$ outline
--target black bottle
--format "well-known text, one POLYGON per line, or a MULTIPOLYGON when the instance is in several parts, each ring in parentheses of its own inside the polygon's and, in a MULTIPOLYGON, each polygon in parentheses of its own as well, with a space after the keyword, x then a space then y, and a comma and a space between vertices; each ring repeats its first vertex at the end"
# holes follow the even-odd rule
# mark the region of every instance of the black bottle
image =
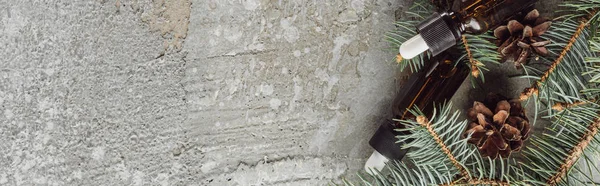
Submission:
MULTIPOLYGON (((457 56, 453 56, 448 52, 430 59, 427 66, 418 72, 411 75, 393 102, 392 108, 394 119, 411 119, 415 117, 407 111, 415 106, 420 108, 425 113, 431 114, 432 112, 434 103, 442 103, 450 99, 456 92, 468 75, 469 68, 462 63, 456 63, 457 56)), ((375 168, 381 170, 385 164, 389 159, 394 159, 401 160, 408 150, 401 149, 401 144, 396 143, 397 140, 396 135, 403 135, 393 129, 404 127, 398 122, 390 120, 388 122, 381 125, 369 142, 369 144, 376 150, 367 162, 364 169, 375 168)))

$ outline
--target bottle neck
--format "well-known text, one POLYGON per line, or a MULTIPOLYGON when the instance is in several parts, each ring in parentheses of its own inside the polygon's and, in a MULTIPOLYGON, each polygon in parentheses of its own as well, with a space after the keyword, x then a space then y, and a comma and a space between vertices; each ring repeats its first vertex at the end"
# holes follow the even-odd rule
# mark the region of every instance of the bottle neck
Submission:
POLYGON ((482 34, 504 22, 512 18, 519 13, 532 7, 538 0, 468 0, 461 4, 461 8, 454 14, 456 19, 461 23, 459 27, 462 33, 478 34, 482 34))
POLYGON ((461 36, 461 34, 456 24, 461 22, 456 22, 455 17, 453 12, 433 12, 433 14, 429 17, 416 26, 417 31, 424 42, 428 47, 431 54, 435 56, 450 48, 455 45, 461 36))

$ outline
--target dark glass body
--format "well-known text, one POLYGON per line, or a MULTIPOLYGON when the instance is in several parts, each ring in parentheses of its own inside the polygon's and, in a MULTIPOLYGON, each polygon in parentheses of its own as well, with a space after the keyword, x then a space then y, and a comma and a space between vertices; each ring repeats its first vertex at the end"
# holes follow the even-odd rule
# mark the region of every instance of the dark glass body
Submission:
POLYGON ((398 94, 393 103, 393 113, 395 119, 410 119, 414 117, 407 110, 416 106, 422 110, 425 114, 431 114, 434 104, 440 104, 445 101, 449 101, 461 85, 468 75, 468 68, 463 64, 456 65, 452 57, 447 54, 442 54, 435 58, 429 65, 420 72, 411 75, 411 76, 407 82, 403 87, 403 91, 398 94))
MULTIPOLYGON (((406 110, 418 106, 426 115, 431 116, 434 105, 448 100, 454 95, 468 75, 469 68, 462 63, 455 66, 455 57, 450 55, 447 51, 425 62, 428 65, 418 72, 411 75, 394 100, 392 107, 393 115, 393 119, 411 119, 415 117, 406 110)), ((401 160, 408 150, 402 148, 400 143, 396 143, 397 139, 396 136, 404 134, 393 130, 405 126, 395 120, 389 120, 389 122, 381 125, 370 140, 369 143, 375 150, 389 159, 401 160)))

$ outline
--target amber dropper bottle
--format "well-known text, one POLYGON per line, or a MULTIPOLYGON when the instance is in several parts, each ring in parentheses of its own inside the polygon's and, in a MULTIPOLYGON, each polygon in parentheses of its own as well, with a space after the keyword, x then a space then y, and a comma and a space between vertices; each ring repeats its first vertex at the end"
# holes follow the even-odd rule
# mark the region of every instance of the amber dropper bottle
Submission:
POLYGON ((463 33, 476 34, 482 34, 494 27, 510 18, 517 13, 522 11, 532 6, 538 0, 454 0, 453 10, 449 10, 440 12, 435 12, 416 27, 419 34, 409 39, 400 46, 399 51, 401 55, 404 59, 410 59, 426 51, 435 56, 457 44, 463 33))
MULTIPOLYGON (((450 55, 449 51, 430 59, 426 64, 428 65, 417 72, 412 74, 403 86, 402 90, 395 99, 392 106, 392 110, 394 119, 412 119, 416 116, 411 115, 407 110, 416 107, 420 108, 425 114, 431 114, 434 107, 434 103, 442 103, 452 97, 468 75, 469 68, 462 63, 456 64, 457 57, 450 55)), ((400 148, 402 144, 396 143, 397 139, 396 136, 404 134, 393 130, 404 127, 399 122, 390 120, 390 121, 381 125, 369 142, 369 143, 375 150, 365 165, 367 172, 372 168, 381 170, 389 159, 394 159, 401 160, 408 150, 400 148)))

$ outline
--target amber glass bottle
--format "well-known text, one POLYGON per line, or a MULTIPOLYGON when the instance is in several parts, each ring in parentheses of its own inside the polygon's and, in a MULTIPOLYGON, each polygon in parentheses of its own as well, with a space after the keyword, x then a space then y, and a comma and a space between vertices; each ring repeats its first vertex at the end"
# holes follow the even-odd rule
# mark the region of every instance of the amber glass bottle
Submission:
MULTIPOLYGON (((468 75, 469 68, 460 62, 457 66, 456 60, 456 56, 452 56, 448 51, 440 55, 430 59, 427 66, 423 68, 418 72, 411 75, 398 94, 395 99, 392 106, 392 111, 395 119, 410 119, 415 117, 408 112, 408 109, 416 107, 420 108, 424 113, 431 115, 435 104, 449 100, 455 93, 468 75)), ((396 135, 403 135, 393 129, 404 127, 400 123, 393 120, 388 120, 388 122, 381 125, 369 142, 370 145, 376 150, 377 156, 382 156, 386 159, 401 159, 407 151, 400 148, 402 144, 396 143, 396 135)), ((381 168, 382 165, 379 161, 375 167, 381 168)), ((367 167, 370 167, 369 162, 367 162, 367 167)))
MULTIPOLYGON (((466 78, 468 75, 468 68, 462 64, 456 65, 454 59, 451 55, 446 54, 435 58, 427 71, 423 71, 411 76, 407 83, 402 89, 408 90, 398 94, 393 103, 393 110, 394 118, 399 119, 411 119, 414 117, 407 110, 416 106, 421 109, 424 113, 431 113, 434 103, 442 103, 451 98, 466 78)), ((396 127, 401 127, 400 125, 396 125, 396 127)))

